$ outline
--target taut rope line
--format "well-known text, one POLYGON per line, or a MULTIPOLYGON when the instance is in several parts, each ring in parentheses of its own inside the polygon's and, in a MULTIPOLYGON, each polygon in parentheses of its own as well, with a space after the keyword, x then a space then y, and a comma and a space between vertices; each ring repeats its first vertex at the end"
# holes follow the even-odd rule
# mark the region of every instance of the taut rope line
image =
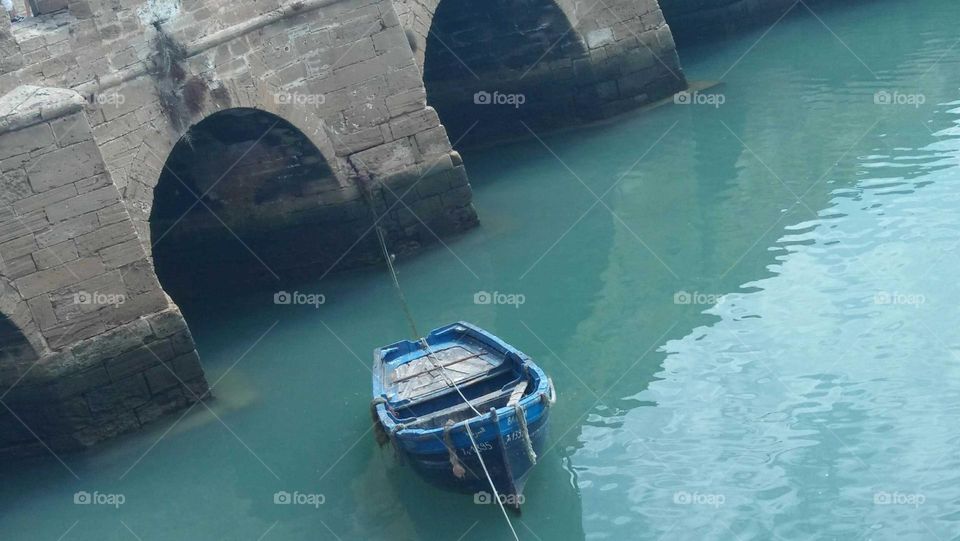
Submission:
MULTIPOLYGON (((373 224, 376 230, 383 256, 387 264, 395 288, 403 308, 407 320, 415 340, 419 341, 426 351, 426 355, 428 360, 446 381, 449 386, 454 388, 458 394, 478 417, 482 417, 482 415, 465 396, 456 382, 447 375, 445 367, 437 363, 425 338, 420 336, 413 316, 402 290, 392 258, 387 247, 384 233, 379 224, 381 218, 377 215, 374 205, 372 188, 368 183, 364 182, 365 178, 361 174, 361 187, 374 220, 373 224)), ((469 421, 464 423, 468 437, 485 474, 494 496, 513 536, 516 541, 520 540, 506 511, 504 503, 486 466, 481 453, 470 428, 469 421)))

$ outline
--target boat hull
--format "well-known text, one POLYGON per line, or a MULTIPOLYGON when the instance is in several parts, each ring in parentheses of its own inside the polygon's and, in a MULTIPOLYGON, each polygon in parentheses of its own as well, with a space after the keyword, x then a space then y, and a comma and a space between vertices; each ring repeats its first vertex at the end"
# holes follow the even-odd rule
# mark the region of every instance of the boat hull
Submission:
POLYGON ((505 504, 518 508, 523 502, 522 493, 531 470, 546 447, 550 409, 555 401, 555 391, 551 380, 529 357, 492 334, 464 321, 436 329, 419 341, 402 341, 374 350, 372 414, 376 424, 378 443, 391 442, 399 457, 427 481, 444 489, 475 494, 476 501, 492 500, 490 480, 505 504), (443 370, 443 376, 436 375, 436 370, 443 370))
MULTIPOLYGON (((403 445, 402 455, 415 471, 428 482, 445 489, 465 493, 473 493, 479 501, 490 495, 490 484, 484 471, 484 464, 504 502, 518 507, 527 478, 535 463, 529 455, 525 439, 519 426, 512 417, 499 419, 500 430, 495 432, 496 426, 493 421, 488 419, 471 426, 483 463, 477 457, 472 445, 455 447, 457 459, 463 468, 463 476, 458 478, 451 463, 449 452, 423 451, 418 452, 417 445, 403 445)), ((528 423, 529 440, 535 454, 538 458, 545 451, 548 432, 548 410, 544 409, 543 414, 537 419, 528 423)))

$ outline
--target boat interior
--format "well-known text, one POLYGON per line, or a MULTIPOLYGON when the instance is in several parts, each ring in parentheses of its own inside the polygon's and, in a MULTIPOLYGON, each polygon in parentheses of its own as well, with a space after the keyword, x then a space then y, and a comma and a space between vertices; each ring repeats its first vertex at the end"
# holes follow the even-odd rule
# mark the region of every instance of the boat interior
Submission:
POLYGON ((409 428, 442 428, 449 420, 459 422, 475 416, 473 408, 484 413, 491 408, 499 408, 515 404, 539 385, 535 375, 522 369, 519 359, 492 354, 483 350, 471 351, 459 345, 432 352, 433 362, 425 356, 401 365, 390 374, 390 380, 397 390, 397 398, 405 402, 393 410, 397 420, 409 428), (465 403, 459 393, 448 382, 448 378, 455 382, 470 404, 465 403), (443 377, 436 365, 442 366, 447 378, 443 377))

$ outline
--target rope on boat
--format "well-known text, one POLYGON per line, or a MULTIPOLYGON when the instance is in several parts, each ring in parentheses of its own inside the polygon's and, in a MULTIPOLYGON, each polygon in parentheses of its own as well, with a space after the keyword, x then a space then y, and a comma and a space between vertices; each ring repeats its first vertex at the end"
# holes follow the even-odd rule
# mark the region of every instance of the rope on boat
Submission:
MULTIPOLYGON (((446 381, 448 385, 453 387, 464 401, 477 416, 483 416, 465 396, 457 384, 446 373, 445 367, 437 363, 425 338, 421 337, 410 309, 401 288, 393 261, 388 249, 383 231, 378 225, 381 218, 377 215, 373 200, 373 192, 369 176, 358 172, 361 183, 361 189, 367 200, 368 206, 374 219, 374 224, 384 258, 391 274, 392 280, 415 340, 418 339, 427 352, 426 356, 435 369, 439 369, 441 375, 446 381)), ((475 453, 482 467, 503 515, 516 541, 520 540, 506 511, 504 503, 499 494, 482 457, 481 452, 473 436, 468 421, 465 427, 475 453)), ((388 435, 393 441, 394 447, 398 449, 395 435, 405 427, 400 423, 388 435)), ((454 452, 451 452, 451 463, 454 469, 454 474, 457 475, 459 461, 454 452)), ((457 477, 461 477, 466 471, 462 471, 457 477)), ((447 439, 448 433, 445 429, 444 436, 447 439)))
POLYGON ((389 435, 380 421, 377 411, 377 406, 380 404, 387 404, 387 400, 381 396, 379 397, 375 397, 371 402, 370 407, 371 415, 374 426, 375 439, 379 447, 383 447, 390 439, 390 435, 389 435))
POLYGON ((377 234, 385 262, 387 263, 393 282, 407 320, 413 334, 414 339, 420 336, 408 304, 400 286, 396 270, 393 264, 393 258, 388 250, 383 229, 378 225, 382 218, 377 213, 375 207, 373 191, 373 182, 367 174, 358 171, 360 189, 364 196, 373 219, 373 226, 377 234))
POLYGON ((469 421, 465 425, 467 434, 476 453, 489 483, 503 515, 514 537, 515 541, 519 541, 519 538, 506 511, 504 504, 498 492, 482 457, 469 425, 469 421))
POLYGON ((529 459, 532 465, 537 465, 537 456, 534 450, 528 429, 527 422, 523 408, 520 404, 515 404, 514 409, 520 428, 523 439, 526 452, 529 459))
POLYGON ((453 473, 458 479, 462 479, 466 473, 465 469, 456 453, 454 445, 452 441, 451 431, 455 424, 452 419, 448 419, 448 420, 444 427, 443 434, 444 444, 447 449, 453 473))
POLYGON ((403 293, 398 280, 397 273, 393 264, 393 259, 389 253, 382 228, 376 225, 376 230, 380 243, 383 254, 389 268, 395 288, 400 299, 404 312, 414 336, 418 338, 419 334, 416 325, 408 304, 403 293))

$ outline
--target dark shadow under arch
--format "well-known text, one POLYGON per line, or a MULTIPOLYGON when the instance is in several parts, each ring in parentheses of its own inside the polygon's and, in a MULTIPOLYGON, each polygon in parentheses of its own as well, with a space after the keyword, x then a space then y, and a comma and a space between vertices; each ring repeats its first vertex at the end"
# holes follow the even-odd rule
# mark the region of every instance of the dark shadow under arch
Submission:
POLYGON ((295 126, 274 114, 248 107, 217 112, 191 127, 172 150, 156 186, 150 220, 155 269, 163 287, 174 299, 197 296, 207 291, 243 283, 275 284, 332 264, 357 236, 360 220, 366 218, 365 208, 349 199, 350 191, 342 186, 321 151, 295 126))
POLYGON ((38 354, 32 345, 18 326, 5 315, 0 314, 0 395, 21 376, 22 370, 38 359, 38 354))
POLYGON ((452 141, 460 141, 459 146, 485 143, 491 139, 530 134, 524 124, 535 130, 560 127, 597 117, 599 106, 594 85, 580 86, 577 81, 590 81, 583 75, 591 69, 586 47, 560 7, 552 0, 441 0, 435 12, 427 41, 424 62, 424 80, 429 104, 436 109, 452 141))

